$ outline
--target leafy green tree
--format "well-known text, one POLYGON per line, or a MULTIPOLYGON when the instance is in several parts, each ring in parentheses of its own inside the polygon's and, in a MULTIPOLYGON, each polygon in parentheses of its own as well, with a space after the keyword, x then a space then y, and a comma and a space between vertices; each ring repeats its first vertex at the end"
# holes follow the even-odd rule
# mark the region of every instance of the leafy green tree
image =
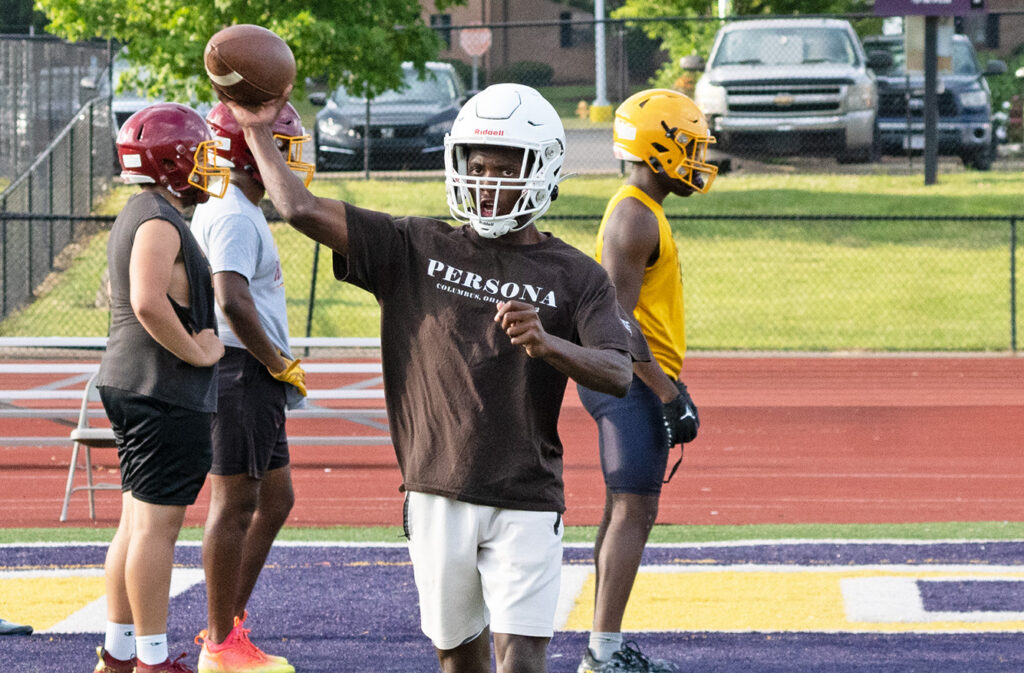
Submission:
MULTIPOLYGON (((685 74, 679 63, 682 57, 692 54, 707 56, 720 23, 717 17, 717 0, 625 0, 621 7, 611 12, 611 19, 647 19, 636 22, 650 38, 660 42, 669 57, 650 83, 655 86, 672 88, 685 74), (649 21, 660 17, 665 18, 684 17, 691 20, 649 21)), ((731 16, 831 14, 870 12, 873 0, 730 0, 729 12, 731 16)))
MULTIPOLYGON (((296 85, 299 89, 306 77, 325 79, 328 85, 343 84, 351 91, 373 96, 402 84, 400 63, 411 60, 423 72, 423 63, 437 56, 441 43, 435 31, 422 21, 420 4, 415 0, 215 0, 189 3, 167 0, 36 0, 38 8, 45 12, 50 21, 47 31, 74 42, 101 37, 124 45, 128 61, 134 66, 121 85, 174 99, 211 101, 214 95, 204 74, 203 51, 207 40, 218 30, 236 23, 258 24, 274 31, 288 43, 295 56, 298 70, 296 85)), ((435 0, 438 12, 466 0, 435 0)))

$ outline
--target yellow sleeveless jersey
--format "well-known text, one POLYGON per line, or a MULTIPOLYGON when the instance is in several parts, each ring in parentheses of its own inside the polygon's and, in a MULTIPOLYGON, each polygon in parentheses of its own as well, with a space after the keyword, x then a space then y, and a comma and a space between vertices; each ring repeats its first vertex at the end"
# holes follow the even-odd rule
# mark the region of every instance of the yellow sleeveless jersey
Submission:
POLYGON ((659 229, 659 252, 657 260, 645 269, 637 305, 633 313, 646 338, 653 356, 667 375, 674 380, 679 377, 686 349, 683 287, 678 251, 662 206, 653 200, 640 189, 630 185, 623 185, 609 201, 597 235, 596 248, 596 259, 600 263, 602 259, 603 240, 606 223, 614 209, 625 198, 636 198, 656 215, 659 229))

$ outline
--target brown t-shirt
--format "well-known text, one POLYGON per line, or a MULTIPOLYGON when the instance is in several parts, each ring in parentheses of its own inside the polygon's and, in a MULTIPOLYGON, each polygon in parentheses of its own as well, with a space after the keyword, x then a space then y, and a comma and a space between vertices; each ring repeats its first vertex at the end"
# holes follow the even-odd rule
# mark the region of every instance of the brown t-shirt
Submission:
POLYGON ((522 346, 514 346, 494 318, 498 301, 523 300, 536 306, 546 332, 587 347, 616 349, 645 360, 645 342, 631 341, 612 284, 603 268, 586 255, 551 235, 538 244, 519 246, 480 237, 468 226, 454 228, 442 221, 424 218, 396 218, 348 205, 349 256, 334 255, 335 276, 374 293, 381 307, 382 362, 389 423, 405 488, 478 504, 524 510, 563 512, 562 447, 556 429, 567 377, 543 360, 529 358, 522 346))

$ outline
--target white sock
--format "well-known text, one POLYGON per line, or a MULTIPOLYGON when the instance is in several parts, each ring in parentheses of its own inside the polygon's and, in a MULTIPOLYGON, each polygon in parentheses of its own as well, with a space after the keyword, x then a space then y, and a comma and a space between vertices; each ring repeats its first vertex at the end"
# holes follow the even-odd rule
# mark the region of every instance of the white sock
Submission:
POLYGON ((104 648, 111 657, 123 661, 129 660, 135 656, 135 629, 133 624, 120 624, 107 621, 104 644, 104 648))
POLYGON ((152 634, 143 636, 136 636, 136 655, 139 661, 147 665, 152 666, 163 663, 168 660, 168 653, 167 638, 166 634, 152 634))
POLYGON ((623 638, 621 632, 617 633, 603 632, 591 632, 588 646, 596 660, 600 662, 604 662, 609 660, 615 652, 621 648, 623 638))

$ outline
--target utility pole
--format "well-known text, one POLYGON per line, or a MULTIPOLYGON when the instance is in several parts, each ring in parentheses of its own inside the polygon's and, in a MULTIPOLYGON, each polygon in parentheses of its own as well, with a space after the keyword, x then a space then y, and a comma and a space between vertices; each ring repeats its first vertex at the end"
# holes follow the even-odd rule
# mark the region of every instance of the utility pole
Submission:
POLYGON ((590 121, 606 121, 611 119, 611 105, 607 98, 606 48, 605 41, 605 11, 604 0, 595 0, 595 54, 596 96, 590 110, 590 121))

